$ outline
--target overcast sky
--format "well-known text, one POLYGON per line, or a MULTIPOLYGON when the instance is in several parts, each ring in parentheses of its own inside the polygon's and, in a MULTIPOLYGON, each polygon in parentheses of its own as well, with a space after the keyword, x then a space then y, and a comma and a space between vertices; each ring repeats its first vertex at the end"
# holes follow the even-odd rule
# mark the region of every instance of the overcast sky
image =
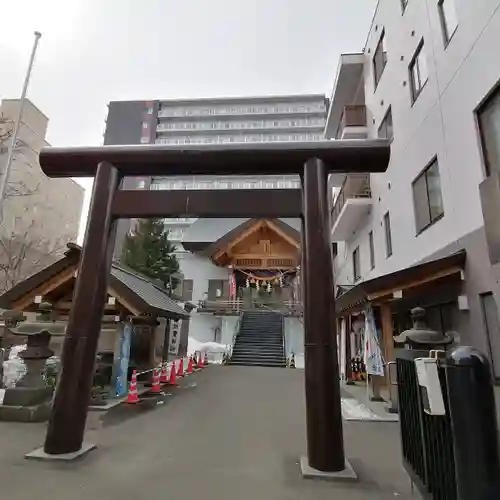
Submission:
POLYGON ((0 97, 14 98, 19 96, 33 40, 33 30, 41 31, 42 35, 28 94, 29 98, 50 118, 47 140, 53 145, 101 145, 107 104, 110 100, 226 96, 302 93, 323 93, 330 95, 340 53, 361 51, 364 44, 377 0, 49 0, 17 0, 8 2, 2 9, 2 28, 0 32, 0 97))

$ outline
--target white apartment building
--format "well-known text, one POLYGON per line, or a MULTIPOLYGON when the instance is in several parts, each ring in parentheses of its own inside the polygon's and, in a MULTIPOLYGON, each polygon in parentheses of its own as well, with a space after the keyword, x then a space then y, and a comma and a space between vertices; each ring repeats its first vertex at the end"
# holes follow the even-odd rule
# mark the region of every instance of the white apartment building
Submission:
POLYGON ((338 253, 334 261, 339 300, 338 313, 345 318, 357 313, 354 297, 380 305, 384 347, 388 358, 393 347, 386 332, 392 327, 394 335, 409 326, 408 309, 420 305, 427 308, 429 325, 436 329, 457 331, 461 342, 479 348, 491 357, 496 377, 500 377, 500 121, 500 59, 497 54, 500 41, 500 0, 379 0, 364 49, 359 53, 342 55, 331 99, 326 129, 327 138, 348 139, 385 137, 391 139, 391 159, 387 173, 364 176, 347 176, 332 206, 332 240, 338 243, 338 253), (465 252, 465 264, 461 265, 461 257, 465 252))
MULTIPOLYGON (((45 139, 49 119, 33 104, 26 100, 16 142, 5 198, 3 204, 3 218, 0 228, 0 292, 46 266, 61 257, 66 249, 67 242, 76 242, 78 234, 85 189, 71 179, 49 179, 42 171, 39 164, 38 156, 42 147, 48 145, 45 139)), ((14 122, 17 117, 20 103, 18 99, 3 99, 0 108, 0 137, 4 138, 0 143, 0 175, 3 173, 7 159, 8 147, 11 141, 14 122)))

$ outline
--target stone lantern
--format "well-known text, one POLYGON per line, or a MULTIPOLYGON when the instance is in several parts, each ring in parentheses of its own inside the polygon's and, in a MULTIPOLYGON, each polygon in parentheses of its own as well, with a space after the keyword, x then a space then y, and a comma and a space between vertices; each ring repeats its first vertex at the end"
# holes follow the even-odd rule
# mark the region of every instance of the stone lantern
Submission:
MULTIPOLYGON (((399 346, 396 350, 396 367, 398 364, 398 359, 405 360, 412 360, 422 357, 428 357, 431 350, 444 350, 454 342, 454 337, 446 333, 444 334, 429 328, 425 320, 425 309, 418 307, 410 311, 413 327, 394 337, 394 342, 399 346)), ((396 380, 391 375, 390 396, 390 403, 389 412, 394 413, 398 412, 399 405, 396 380)), ((398 374, 399 368, 395 369, 398 374)))
POLYGON ((413 328, 409 329, 394 337, 394 342, 406 347, 406 349, 413 350, 427 351, 440 349, 445 350, 454 340, 452 336, 438 332, 429 328, 426 323, 425 318, 425 309, 418 307, 410 311, 413 324, 413 328))
POLYGON ((26 349, 18 355, 24 361, 26 372, 17 383, 16 387, 6 389, 3 403, 0 407, 0 419, 22 421, 45 421, 49 416, 54 388, 47 386, 44 377, 47 359, 53 356, 54 352, 48 347, 52 335, 65 335, 66 323, 54 321, 52 315, 52 305, 48 303, 40 303, 39 308, 40 313, 34 321, 25 321, 10 329, 12 335, 27 337, 26 349))

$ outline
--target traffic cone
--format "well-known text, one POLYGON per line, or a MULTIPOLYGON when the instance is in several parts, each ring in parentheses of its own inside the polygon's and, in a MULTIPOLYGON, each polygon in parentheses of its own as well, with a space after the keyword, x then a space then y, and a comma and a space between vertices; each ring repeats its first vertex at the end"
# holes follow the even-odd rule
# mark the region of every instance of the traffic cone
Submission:
POLYGON ((133 370, 130 382, 128 396, 126 402, 126 403, 131 404, 135 404, 139 402, 139 400, 137 388, 137 377, 136 370, 133 370))
POLYGON ((167 384, 169 380, 168 377, 167 373, 167 369, 166 365, 163 365, 161 370, 160 383, 163 384, 167 384))
POLYGON ((292 353, 289 366, 291 368, 296 368, 295 361, 295 357, 294 353, 292 353))
POLYGON ((189 359, 187 370, 186 374, 192 374, 193 372, 193 359, 191 356, 189 359))
POLYGON ((184 376, 184 372, 183 359, 182 357, 179 362, 179 364, 177 373, 177 377, 182 377, 184 376))
POLYGON ((208 354, 206 350, 205 352, 204 359, 203 363, 205 367, 208 366, 209 362, 208 364, 208 354))
POLYGON ((151 390, 152 393, 157 393, 161 392, 160 379, 160 377, 157 369, 155 369, 153 373, 153 378, 151 390))
POLYGON ((177 385, 176 378, 176 372, 175 361, 172 362, 172 363, 170 372, 169 385, 177 385))
POLYGON ((199 369, 203 369, 205 367, 204 364, 203 360, 202 353, 200 352, 198 360, 197 366, 199 369))

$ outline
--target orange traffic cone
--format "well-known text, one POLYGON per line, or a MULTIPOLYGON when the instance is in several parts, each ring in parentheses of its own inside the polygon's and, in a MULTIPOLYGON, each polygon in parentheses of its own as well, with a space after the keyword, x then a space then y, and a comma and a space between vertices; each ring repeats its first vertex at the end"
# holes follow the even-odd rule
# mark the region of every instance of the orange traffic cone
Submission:
POLYGON ((163 384, 167 384, 169 380, 168 377, 167 373, 167 369, 166 365, 163 365, 161 370, 160 383, 163 384))
POLYGON ((192 374, 193 372, 193 357, 190 357, 189 360, 186 374, 192 374))
POLYGON ((179 362, 178 370, 177 373, 177 377, 183 377, 184 375, 184 367, 183 358, 181 358, 179 362))
POLYGON ((155 369, 153 373, 153 378, 151 390, 152 393, 157 393, 161 392, 160 379, 160 377, 157 369, 155 369))
POLYGON ((175 361, 172 362, 172 363, 170 372, 169 385, 177 385, 176 378, 176 372, 175 361))
POLYGON ((203 369, 205 367, 204 364, 203 360, 202 353, 200 352, 198 360, 197 366, 199 369, 203 369))
POLYGON ((128 396, 126 402, 126 403, 131 404, 135 404, 139 402, 139 400, 137 388, 137 377, 136 370, 133 370, 130 382, 128 396))

